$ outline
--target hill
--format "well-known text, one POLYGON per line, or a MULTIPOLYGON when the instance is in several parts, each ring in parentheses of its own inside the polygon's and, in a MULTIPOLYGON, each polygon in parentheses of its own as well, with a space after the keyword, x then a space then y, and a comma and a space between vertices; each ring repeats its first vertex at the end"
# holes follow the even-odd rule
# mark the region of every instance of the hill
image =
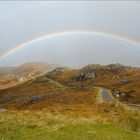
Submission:
MULTIPOLYGON (((59 67, 51 71, 46 74, 32 78, 26 82, 20 84, 6 89, 0 90, 0 102, 2 106, 10 108, 43 108, 47 106, 61 106, 70 104, 77 105, 83 105, 83 103, 90 105, 96 102, 97 91, 96 87, 100 87, 107 88, 112 91, 112 95, 115 99, 117 93, 119 96, 119 100, 125 103, 134 104, 140 104, 140 86, 139 88, 140 80, 140 69, 138 68, 131 67, 118 64, 112 64, 107 66, 99 65, 88 65, 80 69, 72 69, 65 67, 59 67)), ((26 71, 27 73, 28 67, 30 71, 30 66, 34 66, 36 64, 25 64, 20 67, 19 70, 22 74, 23 70, 25 75, 26 71)), ((39 68, 36 65, 35 69, 36 70, 39 68)), ((41 70, 44 71, 46 70, 41 70)))
POLYGON ((119 96, 119 100, 124 102, 129 103, 140 104, 140 69, 135 67, 126 66, 119 64, 112 64, 104 66, 102 65, 88 65, 80 69, 72 70, 67 70, 59 72, 58 70, 58 74, 53 75, 53 71, 48 73, 47 76, 65 85, 70 86, 79 86, 86 85, 104 87, 110 89, 112 92, 112 96, 113 94, 114 98, 117 93, 119 96))
POLYGON ((0 103, 2 107, 9 109, 40 109, 48 107, 57 107, 70 105, 74 106, 75 105, 86 105, 94 103, 96 98, 96 89, 87 87, 78 87, 80 88, 71 87, 73 88, 65 86, 45 76, 41 76, 36 78, 35 78, 28 81, 22 84, 11 87, 7 89, 0 90, 0 103))
POLYGON ((37 77, 52 70, 58 66, 56 65, 50 64, 43 62, 36 62, 32 63, 26 63, 22 65, 13 67, 1 67, 0 70, 0 88, 4 88, 12 86, 17 84, 28 80, 32 78, 37 77))

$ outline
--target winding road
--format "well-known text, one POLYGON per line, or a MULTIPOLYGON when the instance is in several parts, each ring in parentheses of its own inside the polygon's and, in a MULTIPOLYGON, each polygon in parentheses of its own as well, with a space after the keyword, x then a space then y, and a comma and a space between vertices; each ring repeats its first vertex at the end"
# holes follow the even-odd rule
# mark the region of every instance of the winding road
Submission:
MULTIPOLYGON (((102 100, 107 103, 112 103, 114 100, 112 96, 111 95, 111 91, 107 89, 103 88, 99 88, 101 89, 101 92, 102 100)), ((136 110, 140 111, 140 106, 133 105, 129 104, 125 104, 129 109, 136 110)))
POLYGON ((110 90, 103 88, 102 89, 102 93, 101 91, 102 96, 102 100, 105 102, 106 102, 110 103, 113 102, 113 99, 110 94, 110 90))

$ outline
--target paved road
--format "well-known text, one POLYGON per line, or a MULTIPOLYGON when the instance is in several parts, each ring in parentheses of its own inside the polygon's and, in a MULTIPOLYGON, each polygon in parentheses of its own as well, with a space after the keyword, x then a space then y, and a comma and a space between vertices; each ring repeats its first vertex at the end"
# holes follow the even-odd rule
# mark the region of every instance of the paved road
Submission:
MULTIPOLYGON (((102 91, 101 95, 102 93, 102 98, 104 102, 110 103, 113 102, 113 99, 110 94, 110 90, 103 88, 102 87, 102 91)), ((140 112, 140 106, 132 105, 126 105, 127 107, 133 110, 139 110, 140 112)))
POLYGON ((108 102, 109 103, 113 102, 113 99, 110 95, 110 91, 108 89, 102 88, 102 100, 103 98, 104 102, 108 102))

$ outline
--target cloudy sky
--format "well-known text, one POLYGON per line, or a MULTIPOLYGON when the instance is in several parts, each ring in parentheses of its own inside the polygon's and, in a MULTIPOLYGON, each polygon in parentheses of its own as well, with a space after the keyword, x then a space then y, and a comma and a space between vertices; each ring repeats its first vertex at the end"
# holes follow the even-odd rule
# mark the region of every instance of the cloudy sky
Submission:
MULTIPOLYGON (((127 1, 120 2, 86 1, 75 1, 67 2, 61 1, 44 2, 46 1, 30 2, 20 2, 6 1, 8 2, 1 1, 0 4, 0 56, 11 49, 18 45, 26 42, 33 39, 50 33, 57 32, 61 32, 75 30, 95 30, 101 32, 109 32, 116 35, 136 40, 138 42, 140 42, 140 2, 127 1)), ((69 66, 77 67, 93 63, 107 64, 112 63, 120 63, 128 65, 140 66, 140 45, 136 45, 131 43, 115 39, 110 38, 106 36, 86 35, 77 35, 61 36, 57 38, 52 38, 49 40, 44 40, 28 46, 21 49, 11 54, 7 57, 0 61, 0 66, 4 66, 17 65, 28 62, 35 61, 45 61, 51 63, 69 66)))

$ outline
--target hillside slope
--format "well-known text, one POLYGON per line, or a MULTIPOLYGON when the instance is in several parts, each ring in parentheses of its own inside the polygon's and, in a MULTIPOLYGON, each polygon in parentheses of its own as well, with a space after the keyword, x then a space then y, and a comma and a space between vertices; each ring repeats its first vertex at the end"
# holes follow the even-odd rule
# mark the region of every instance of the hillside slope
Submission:
POLYGON ((70 69, 66 67, 59 67, 41 76, 37 77, 15 86, 6 89, 0 90, 0 104, 5 108, 14 108, 19 109, 30 108, 39 109, 49 107, 54 107, 70 105, 90 105, 96 102, 97 91, 95 87, 100 86, 98 87, 103 87, 107 88, 111 90, 115 99, 115 94, 119 94, 119 100, 127 103, 140 104, 140 69, 121 65, 119 64, 112 64, 107 66, 97 65, 89 65, 80 69, 70 69))
POLYGON ((105 87, 111 90, 114 96, 114 98, 117 93, 119 96, 119 100, 123 101, 127 103, 127 102, 131 103, 140 104, 140 69, 138 68, 127 66, 122 65, 118 64, 113 64, 109 65, 105 65, 107 66, 99 65, 88 65, 82 68, 83 69, 73 70, 65 70, 60 73, 59 71, 57 75, 56 72, 54 76, 53 71, 48 73, 47 76, 65 85, 70 86, 81 86, 85 85, 105 87))
POLYGON ((57 67, 57 65, 50 64, 43 62, 36 62, 32 63, 27 63, 19 66, 13 67, 1 67, 0 70, 0 88, 4 88, 12 86, 24 81, 26 81, 30 79, 41 75, 48 72, 49 71, 50 71, 57 67))
POLYGON ((6 89, 0 90, 0 103, 2 107, 9 109, 32 109, 40 109, 48 107, 52 107, 72 105, 72 106, 77 105, 86 105, 94 103, 96 95, 96 89, 92 88, 86 87, 73 88, 64 86, 61 84, 53 80, 48 78, 45 76, 41 76, 34 79, 28 81, 22 84, 6 89))

